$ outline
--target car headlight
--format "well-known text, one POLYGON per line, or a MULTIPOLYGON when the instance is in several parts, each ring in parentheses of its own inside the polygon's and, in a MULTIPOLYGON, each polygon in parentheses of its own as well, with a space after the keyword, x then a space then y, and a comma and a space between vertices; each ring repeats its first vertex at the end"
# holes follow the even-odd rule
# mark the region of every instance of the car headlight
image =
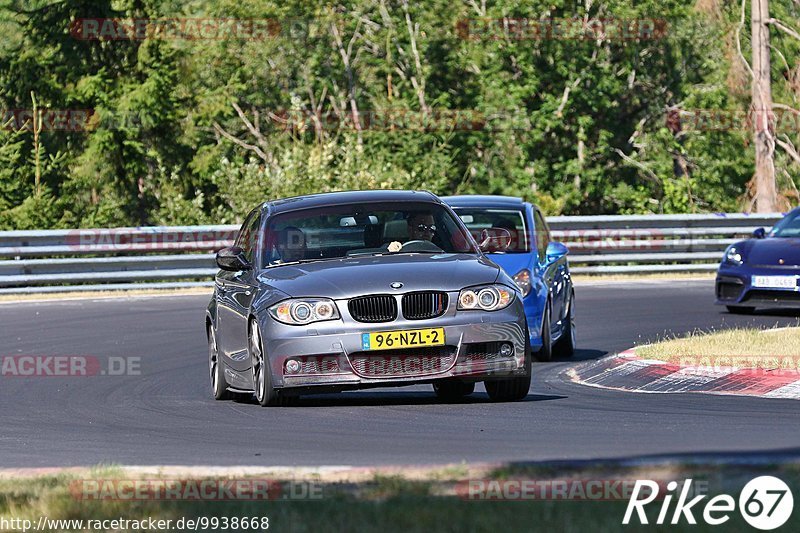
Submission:
POLYGON ((522 296, 525 297, 530 293, 532 285, 531 284, 531 274, 529 270, 523 269, 513 276, 513 280, 522 291, 522 296))
POLYGON ((735 246, 731 246, 725 251, 724 262, 737 266, 743 265, 744 259, 740 252, 737 250, 735 246))
POLYGON ((303 325, 315 322, 337 319, 339 318, 339 313, 333 301, 329 299, 312 299, 306 298, 287 300, 276 304, 269 308, 270 315, 276 320, 283 323, 293 325, 303 325))
POLYGON ((477 310, 494 311, 502 309, 506 307, 513 301, 515 291, 503 285, 488 285, 484 286, 467 288, 460 291, 458 299, 457 310, 477 310))

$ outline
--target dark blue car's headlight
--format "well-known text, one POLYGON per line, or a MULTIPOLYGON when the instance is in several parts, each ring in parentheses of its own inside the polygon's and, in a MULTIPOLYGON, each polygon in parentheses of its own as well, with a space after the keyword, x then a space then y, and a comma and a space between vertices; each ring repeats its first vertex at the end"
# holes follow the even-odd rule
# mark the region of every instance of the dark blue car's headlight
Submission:
POLYGON ((724 263, 731 265, 738 266, 742 265, 744 261, 744 258, 740 252, 735 246, 730 246, 726 251, 724 257, 724 263))

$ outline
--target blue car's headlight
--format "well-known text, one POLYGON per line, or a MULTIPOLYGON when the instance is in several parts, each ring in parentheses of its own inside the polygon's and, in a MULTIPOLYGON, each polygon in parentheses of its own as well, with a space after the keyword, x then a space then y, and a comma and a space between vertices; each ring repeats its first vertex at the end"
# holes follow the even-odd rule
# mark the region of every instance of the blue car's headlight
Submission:
POLYGON ((738 266, 742 265, 744 261, 744 258, 735 246, 730 246, 726 251, 724 257, 724 262, 731 265, 738 266))
POLYGON ((530 292, 532 287, 531 280, 531 274, 529 270, 523 269, 513 276, 513 280, 522 291, 523 298, 527 296, 530 292))
POLYGON ((286 300, 270 307, 269 312, 274 319, 280 322, 291 325, 303 325, 315 322, 337 319, 339 318, 339 313, 333 301, 329 299, 317 298, 298 299, 286 300))
POLYGON ((499 284, 467 288, 460 291, 458 299, 457 310, 474 310, 495 311, 508 307, 514 298, 514 291, 508 287, 499 284))

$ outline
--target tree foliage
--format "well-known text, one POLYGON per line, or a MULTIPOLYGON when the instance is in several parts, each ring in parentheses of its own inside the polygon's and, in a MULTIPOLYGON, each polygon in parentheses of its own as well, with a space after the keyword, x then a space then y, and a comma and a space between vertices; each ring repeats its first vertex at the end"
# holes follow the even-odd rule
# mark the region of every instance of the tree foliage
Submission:
MULTIPOLYGON (((0 133, 0 229, 236 222, 254 204, 272 198, 340 189, 425 188, 440 194, 512 194, 540 203, 548 214, 732 211, 747 208, 747 184, 754 170, 748 132, 741 120, 728 127, 702 127, 693 110, 743 117, 749 104, 748 74, 735 46, 741 6, 710 0, 571 1, 557 0, 444 1, 358 0, 342 4, 302 0, 193 0, 188 2, 144 0, 43 0, 5 3, 0 10, 0 24, 6 37, 0 46, 0 102, 6 123, 0 133), (97 39, 75 36, 84 20, 239 21, 263 31, 208 36, 184 27, 185 33, 129 39, 109 32, 97 39), (30 109, 32 92, 45 110, 90 110, 93 119, 77 130, 44 128, 39 158, 44 190, 37 196, 34 186, 33 134, 13 110, 30 109), (577 20, 606 22, 604 34, 569 33, 577 20), (622 35, 614 20, 640 29, 622 35)), ((800 93, 799 42, 776 34, 773 67, 777 100, 794 106, 800 93)), ((781 154, 778 163, 782 189, 791 197, 797 164, 781 154)), ((777 8, 778 17, 796 27, 798 7, 785 3, 777 8)), ((746 25, 739 38, 744 56, 749 55, 746 25)), ((786 140, 795 143, 798 130, 786 127, 786 140)))

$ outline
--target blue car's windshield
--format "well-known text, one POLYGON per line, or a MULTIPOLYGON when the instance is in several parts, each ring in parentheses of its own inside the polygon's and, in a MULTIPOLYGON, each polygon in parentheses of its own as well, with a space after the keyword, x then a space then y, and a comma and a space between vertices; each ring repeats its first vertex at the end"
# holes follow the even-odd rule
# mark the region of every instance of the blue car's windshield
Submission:
POLYGON ((800 238, 800 211, 793 214, 789 214, 777 223, 775 225, 768 235, 772 237, 795 238, 800 238))
POLYGON ((447 209, 438 204, 417 202, 395 202, 332 206, 294 211, 276 215, 269 220, 264 241, 264 264, 269 266, 302 261, 312 261, 366 255, 401 253, 478 253, 468 234, 447 209))
POLYGON ((504 253, 524 253, 529 251, 528 231, 523 210, 508 209, 470 208, 454 207, 454 210, 465 224, 476 240, 480 240, 482 230, 494 227, 508 230, 511 234, 511 242, 504 253))

